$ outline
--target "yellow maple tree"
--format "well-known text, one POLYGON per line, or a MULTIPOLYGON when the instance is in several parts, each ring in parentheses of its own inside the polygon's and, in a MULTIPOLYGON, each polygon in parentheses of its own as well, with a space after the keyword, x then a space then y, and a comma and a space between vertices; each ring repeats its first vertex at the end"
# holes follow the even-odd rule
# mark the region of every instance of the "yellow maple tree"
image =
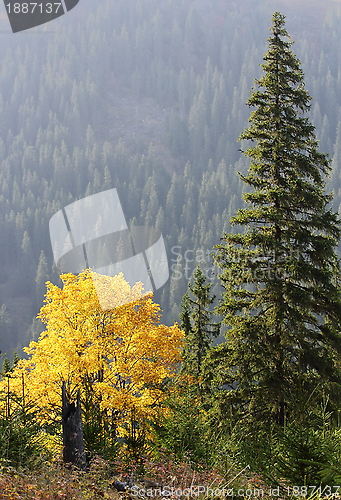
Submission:
POLYGON ((29 355, 29 359, 20 361, 11 375, 11 390, 20 396, 25 379, 25 401, 33 402, 45 423, 61 420, 61 389, 64 381, 70 398, 74 398, 79 389, 82 404, 94 400, 103 414, 115 418, 118 431, 123 433, 125 424, 133 417, 135 421, 143 421, 157 416, 164 394, 162 387, 163 381, 175 373, 181 359, 181 351, 183 344, 183 333, 176 324, 170 327, 160 323, 160 306, 152 301, 152 294, 143 295, 141 282, 131 288, 121 273, 113 278, 99 275, 87 270, 78 275, 66 274, 61 276, 63 284, 62 289, 48 281, 45 303, 38 316, 47 327, 36 342, 32 342, 24 351, 29 355), (115 308, 103 308, 105 298, 115 308), (101 304, 97 298, 101 293, 101 304))

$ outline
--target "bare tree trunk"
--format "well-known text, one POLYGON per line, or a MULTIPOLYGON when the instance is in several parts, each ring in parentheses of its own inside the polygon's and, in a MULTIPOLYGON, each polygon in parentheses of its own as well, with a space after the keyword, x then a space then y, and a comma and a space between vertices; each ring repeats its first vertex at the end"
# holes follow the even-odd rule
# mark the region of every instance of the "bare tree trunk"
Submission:
POLYGON ((63 441, 63 459, 64 463, 70 463, 75 465, 82 470, 86 470, 86 457, 84 447, 84 442, 81 416, 80 399, 80 395, 79 390, 77 396, 77 404, 69 402, 66 393, 66 389, 65 382, 63 382, 62 391, 62 407, 63 441))

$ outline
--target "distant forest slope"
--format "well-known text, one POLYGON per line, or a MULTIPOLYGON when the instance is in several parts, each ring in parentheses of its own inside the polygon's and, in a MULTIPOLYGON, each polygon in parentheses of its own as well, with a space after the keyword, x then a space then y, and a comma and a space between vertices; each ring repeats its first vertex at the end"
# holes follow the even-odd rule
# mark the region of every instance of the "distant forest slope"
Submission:
MULTIPOLYGON (((287 15, 287 28, 295 42, 294 51, 301 60, 307 87, 313 98, 311 117, 317 129, 321 150, 330 154, 334 171, 326 186, 335 192, 334 207, 338 211, 341 203, 341 66, 340 61, 341 17, 339 1, 303 1, 151 0, 81 0, 80 5, 67 15, 36 30, 44 33, 3 34, 9 27, 7 19, 1 17, 0 75, 0 349, 10 355, 38 335, 41 325, 34 319, 42 304, 47 279, 58 283, 58 273, 53 263, 48 224, 52 215, 70 202, 113 187, 117 188, 128 222, 159 227, 165 237, 172 277, 154 296, 164 310, 163 321, 169 324, 178 318, 180 302, 198 257, 208 275, 212 275, 212 261, 207 253, 229 227, 229 219, 241 205, 241 185, 236 172, 248 169, 236 140, 246 124, 250 111, 245 104, 254 79, 262 74, 260 68, 272 12, 277 9, 287 15)), ((219 282, 215 279, 214 293, 220 294, 219 282)))

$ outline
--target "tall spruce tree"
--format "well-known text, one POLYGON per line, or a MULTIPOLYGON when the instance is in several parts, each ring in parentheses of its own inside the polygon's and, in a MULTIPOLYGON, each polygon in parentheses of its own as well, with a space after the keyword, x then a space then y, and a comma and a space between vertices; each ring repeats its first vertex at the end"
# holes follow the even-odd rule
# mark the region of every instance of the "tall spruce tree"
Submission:
POLYGON ((217 245, 217 263, 221 270, 220 279, 225 290, 217 312, 223 316, 228 329, 225 343, 217 347, 212 360, 214 383, 230 388, 223 394, 225 413, 240 418, 271 423, 280 430, 313 391, 315 395, 327 389, 331 403, 338 401, 341 378, 338 361, 341 351, 341 340, 339 329, 341 322, 341 307, 338 285, 340 269, 335 249, 340 237, 340 222, 328 206, 333 196, 324 194, 325 176, 330 170, 328 156, 319 152, 314 129, 305 113, 309 110, 311 98, 304 87, 304 79, 299 61, 291 50, 292 43, 285 28, 285 17, 277 12, 273 15, 269 48, 264 58, 262 79, 256 81, 257 89, 253 89, 247 104, 255 109, 249 118, 250 126, 240 135, 240 140, 251 140, 254 144, 244 153, 251 161, 248 174, 240 177, 250 188, 244 199, 250 206, 239 211, 231 220, 232 225, 246 226, 244 232, 224 235, 222 244, 217 245))

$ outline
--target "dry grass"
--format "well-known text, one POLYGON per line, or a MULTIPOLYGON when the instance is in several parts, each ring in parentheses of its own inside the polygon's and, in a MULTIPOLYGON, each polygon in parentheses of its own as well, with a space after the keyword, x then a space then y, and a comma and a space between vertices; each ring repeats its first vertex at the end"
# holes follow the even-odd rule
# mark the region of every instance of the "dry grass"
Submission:
POLYGON ((0 474, 0 500, 55 500, 59 499, 76 500, 89 500, 110 499, 117 500, 121 498, 119 494, 113 487, 108 466, 105 462, 98 459, 93 465, 88 473, 81 472, 74 469, 65 468, 62 463, 47 464, 38 470, 33 472, 27 471, 16 471, 15 469, 7 468, 0 474))
MULTIPOLYGON (((102 459, 98 458, 93 460, 89 471, 85 473, 72 468, 67 468, 59 461, 48 463, 33 471, 26 470, 18 471, 10 467, 4 467, 0 475, 0 500, 55 500, 59 499, 76 500, 97 500, 101 499, 128 500, 135 498, 141 500, 142 496, 136 494, 117 492, 113 485, 114 479, 126 481, 133 471, 134 477, 134 483, 139 489, 168 490, 183 490, 191 487, 195 489, 198 485, 217 488, 222 487, 227 483, 226 479, 216 471, 208 471, 204 469, 194 471, 188 464, 175 462, 170 459, 155 461, 148 459, 144 460, 141 473, 141 463, 138 467, 126 462, 118 462, 112 465, 102 459)), ((168 495, 168 499, 180 497, 177 495, 168 495)), ((160 499, 164 495, 152 494, 160 499)), ((149 499, 148 492, 144 498, 149 499)))
MULTIPOLYGON (((34 468, 17 470, 0 462, 0 500, 99 500, 103 499, 114 500, 296 500, 300 498, 304 500, 305 496, 295 495, 289 482, 281 478, 278 484, 268 484, 262 475, 253 473, 248 466, 242 469, 238 468, 229 460, 218 463, 216 469, 208 469, 204 464, 192 466, 188 463, 175 458, 166 450, 159 449, 157 460, 151 451, 137 463, 131 460, 125 449, 115 462, 109 462, 99 457, 92 459, 88 472, 83 472, 73 467, 63 464, 60 451, 53 452, 50 461, 41 462, 43 455, 39 458, 40 462, 34 468), (114 482, 119 481, 128 482, 132 479, 134 489, 119 493, 114 486, 114 482), (278 487, 278 492, 273 490, 278 487)), ((308 496, 308 500, 321 500, 318 495, 313 498, 308 496)))

